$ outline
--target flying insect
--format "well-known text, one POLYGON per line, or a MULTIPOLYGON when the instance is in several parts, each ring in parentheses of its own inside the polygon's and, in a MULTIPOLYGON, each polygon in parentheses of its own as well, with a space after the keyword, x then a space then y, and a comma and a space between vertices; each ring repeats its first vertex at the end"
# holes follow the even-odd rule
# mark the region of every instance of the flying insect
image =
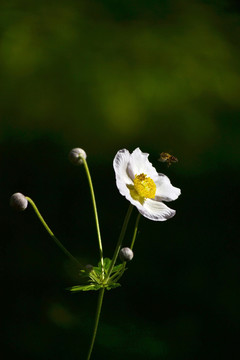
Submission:
POLYGON ((162 152, 160 155, 159 159, 158 160, 158 161, 167 163, 168 168, 172 163, 174 163, 178 162, 178 160, 175 156, 168 154, 170 153, 162 152))

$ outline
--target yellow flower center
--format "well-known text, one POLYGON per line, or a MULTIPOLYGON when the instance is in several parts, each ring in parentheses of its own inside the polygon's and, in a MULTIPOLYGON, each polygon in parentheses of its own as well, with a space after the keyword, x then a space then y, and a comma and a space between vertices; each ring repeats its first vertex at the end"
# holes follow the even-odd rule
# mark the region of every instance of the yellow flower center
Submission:
POLYGON ((139 175, 135 175, 135 179, 133 180, 134 184, 134 187, 140 197, 147 198, 154 198, 156 193, 156 185, 153 180, 149 177, 148 177, 143 173, 139 175))

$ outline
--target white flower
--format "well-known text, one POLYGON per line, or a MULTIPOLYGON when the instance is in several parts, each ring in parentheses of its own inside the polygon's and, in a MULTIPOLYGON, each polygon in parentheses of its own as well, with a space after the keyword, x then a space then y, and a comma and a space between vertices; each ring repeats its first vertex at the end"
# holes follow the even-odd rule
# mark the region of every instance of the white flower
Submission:
POLYGON ((180 190, 172 185, 168 177, 163 174, 157 172, 148 159, 149 154, 141 152, 140 148, 136 148, 131 155, 128 150, 124 149, 120 150, 116 155, 113 162, 116 178, 116 184, 121 194, 135 206, 144 217, 156 221, 164 221, 174 216, 176 211, 165 205, 162 201, 171 201, 177 199, 181 192, 180 190))

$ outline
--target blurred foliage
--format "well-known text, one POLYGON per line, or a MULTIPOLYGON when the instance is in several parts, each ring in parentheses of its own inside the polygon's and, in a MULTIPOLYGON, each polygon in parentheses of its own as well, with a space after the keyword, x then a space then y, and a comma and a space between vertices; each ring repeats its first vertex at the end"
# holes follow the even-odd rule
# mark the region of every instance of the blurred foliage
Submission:
POLYGON ((240 326, 239 258, 240 254, 238 223, 239 163, 240 61, 240 8, 237 1, 213 0, 198 1, 156 0, 67 0, 52 1, 2 0, 0 7, 0 69, 2 93, 0 99, 0 185, 1 235, 3 279, 4 338, 9 357, 15 355, 20 359, 84 359, 90 338, 98 294, 69 294, 63 289, 78 283, 78 275, 51 241, 29 208, 25 214, 14 214, 8 207, 8 199, 13 192, 20 191, 33 198, 49 224, 67 247, 84 263, 97 263, 95 232, 86 179, 82 168, 74 168, 67 161, 68 150, 79 145, 86 150, 96 192, 106 256, 111 256, 128 205, 116 190, 112 162, 115 152, 124 146, 131 151, 137 146, 149 154, 155 167, 169 176, 174 184, 182 189, 182 197, 171 206, 178 211, 175 218, 163 225, 141 220, 134 258, 121 282, 122 287, 108 293, 104 301, 103 311, 93 359, 165 359, 169 360, 218 359, 239 359, 238 341, 240 326), (161 151, 173 153, 180 162, 168 168, 156 161, 161 151))
POLYGON ((2 30, 1 53, 1 73, 3 93, 1 100, 2 115, 0 132, 2 140, 8 137, 33 139, 39 131, 61 134, 62 141, 70 145, 81 142, 91 152, 105 152, 131 142, 151 143, 154 150, 159 151, 161 146, 170 147, 169 143, 174 143, 174 150, 194 163, 196 157, 209 157, 209 152, 216 150, 224 161, 239 163, 239 150, 236 132, 238 127, 240 79, 239 58, 239 15, 228 2, 172 1, 62 1, 57 2, 47 1, 32 2, 26 1, 3 1, 1 7, 1 26, 2 30), (94 140, 89 147, 90 138, 94 140))

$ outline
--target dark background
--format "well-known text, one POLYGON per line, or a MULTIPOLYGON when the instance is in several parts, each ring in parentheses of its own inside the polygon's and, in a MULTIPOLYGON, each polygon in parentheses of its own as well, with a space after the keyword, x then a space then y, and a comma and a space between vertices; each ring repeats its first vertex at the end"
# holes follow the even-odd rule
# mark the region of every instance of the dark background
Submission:
MULTIPOLYGON (((91 336, 98 294, 94 292, 71 294, 65 288, 78 284, 77 271, 55 245, 30 208, 18 214, 8 207, 11 193, 19 191, 33 198, 51 228, 67 248, 84 264, 98 262, 97 238, 86 176, 82 167, 73 167, 68 160, 68 153, 73 146, 85 148, 95 188, 105 255, 111 258, 128 205, 116 188, 112 162, 117 151, 123 147, 131 151, 139 146, 142 151, 150 153, 150 160, 157 169, 170 177, 173 184, 182 189, 182 197, 169 205, 178 211, 174 219, 158 224, 142 217, 134 251, 135 256, 121 281, 122 287, 106 293, 100 324, 92 359, 162 359, 166 360, 223 359, 239 359, 240 301, 240 255, 238 213, 239 170, 240 56, 239 40, 240 10, 237 1, 104 0, 94 1, 1 1, 0 22, 1 33, 0 56, 1 87, 0 152, 1 270, 3 338, 8 357, 15 356, 19 359, 85 359, 91 336), (179 158, 179 162, 168 168, 157 161, 161 151, 168 151, 179 158)), ((137 213, 135 209, 124 246, 129 245, 137 213)))

